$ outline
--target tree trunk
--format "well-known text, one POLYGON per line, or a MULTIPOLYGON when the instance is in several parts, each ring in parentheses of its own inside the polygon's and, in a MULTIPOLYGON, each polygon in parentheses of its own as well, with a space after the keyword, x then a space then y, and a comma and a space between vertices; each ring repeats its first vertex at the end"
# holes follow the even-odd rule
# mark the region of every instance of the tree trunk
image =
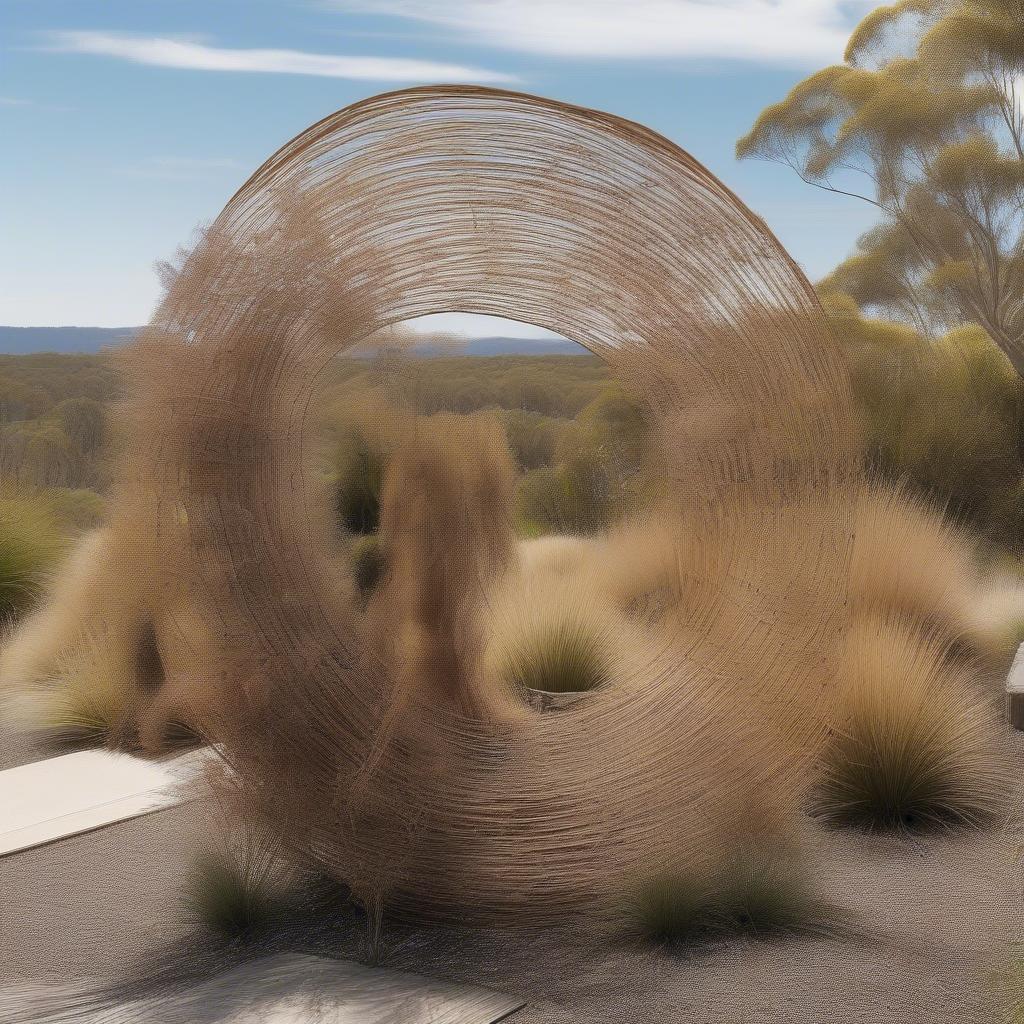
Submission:
POLYGON ((1024 377, 1024 338, 1018 337, 1011 337, 1004 332, 990 330, 989 333, 993 340, 1009 359, 1019 376, 1024 377))

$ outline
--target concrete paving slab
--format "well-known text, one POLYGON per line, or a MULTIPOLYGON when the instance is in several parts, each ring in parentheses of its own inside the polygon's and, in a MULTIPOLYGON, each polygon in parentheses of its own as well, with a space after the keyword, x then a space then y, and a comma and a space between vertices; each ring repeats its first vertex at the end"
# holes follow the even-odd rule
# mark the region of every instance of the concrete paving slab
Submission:
POLYGON ((26 764, 0 772, 0 857, 172 806, 188 798, 182 783, 195 775, 209 751, 194 751, 161 761, 146 760, 129 755, 101 750, 85 750, 26 764))
POLYGON ((1018 648, 1006 680, 1006 699, 1007 717, 1010 725, 1017 730, 1024 730, 1024 642, 1018 648))
POLYGON ((79 1024, 495 1024, 525 1006, 524 1000, 478 986, 441 981, 417 975, 305 954, 285 953, 255 960, 193 985, 126 1002, 90 1006, 91 999, 80 991, 62 995, 59 991, 7 993, 7 1009, 14 1014, 34 1011, 32 1021, 64 1020, 71 1011, 79 1024))

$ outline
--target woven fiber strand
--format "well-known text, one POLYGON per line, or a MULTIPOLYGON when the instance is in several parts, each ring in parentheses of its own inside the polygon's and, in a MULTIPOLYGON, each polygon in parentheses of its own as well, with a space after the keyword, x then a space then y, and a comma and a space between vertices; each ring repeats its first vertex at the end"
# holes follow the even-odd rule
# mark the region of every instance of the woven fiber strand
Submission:
MULTIPOLYGON (((602 905, 643 873, 670 867, 700 873, 734 841, 768 842, 792 832, 807 767, 828 726, 833 654, 846 626, 846 582, 857 471, 847 373, 807 281, 763 223, 691 156, 645 128, 614 117, 526 95, 454 85, 408 90, 366 99, 323 120, 284 146, 249 179, 183 262, 154 320, 128 357, 130 444, 116 506, 123 522, 149 523, 157 539, 148 586, 168 607, 187 599, 206 611, 217 639, 200 689, 205 728, 235 771, 239 801, 297 857, 347 879, 361 899, 436 917, 527 920, 602 905), (328 505, 306 469, 317 377, 336 354, 405 319, 447 310, 521 319, 567 336, 602 356, 645 402, 656 425, 666 506, 697 545, 678 571, 706 594, 683 631, 631 679, 556 715, 509 713, 501 699, 446 700, 397 672, 372 635, 381 629, 330 571, 328 505)), ((443 585, 482 595, 503 562, 472 555, 494 548, 485 509, 469 495, 448 527, 465 577, 443 585)))

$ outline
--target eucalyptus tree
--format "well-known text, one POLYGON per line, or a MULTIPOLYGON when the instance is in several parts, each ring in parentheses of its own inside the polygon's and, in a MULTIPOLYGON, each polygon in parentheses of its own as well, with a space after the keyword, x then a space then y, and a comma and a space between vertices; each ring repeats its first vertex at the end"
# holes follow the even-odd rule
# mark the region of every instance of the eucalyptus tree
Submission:
POLYGON ((879 224, 860 238, 856 251, 822 283, 824 289, 847 293, 867 312, 907 320, 926 335, 936 335, 966 322, 981 325, 1024 377, 1024 0, 905 0, 873 10, 852 33, 843 64, 827 67, 799 83, 784 100, 764 110, 750 132, 737 144, 737 156, 766 158, 791 166, 806 182, 837 193, 855 196, 878 207, 879 224))

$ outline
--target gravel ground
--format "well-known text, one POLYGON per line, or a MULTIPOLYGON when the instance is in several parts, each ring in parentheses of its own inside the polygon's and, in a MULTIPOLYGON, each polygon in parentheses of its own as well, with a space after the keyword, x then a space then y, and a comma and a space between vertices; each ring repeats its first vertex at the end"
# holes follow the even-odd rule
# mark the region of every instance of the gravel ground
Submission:
MULTIPOLYGON (((1023 940, 1019 827, 1009 824, 977 833, 935 835, 912 839, 820 832, 815 840, 824 896, 849 912, 831 935, 731 941, 681 952, 647 947, 635 942, 562 932, 478 931, 396 927, 389 931, 385 966, 450 980, 481 984, 526 997, 530 1004, 512 1019, 518 1024, 691 1022, 695 1024, 909 1022, 916 1024, 986 1024, 1006 1018, 1007 975, 1014 944, 1023 940)), ((181 905, 180 892, 191 856, 203 847, 210 825, 204 805, 190 804, 0 859, 0 1021, 36 1020, 12 993, 19 984, 42 985, 54 993, 130 977, 130 991, 145 991, 159 979, 206 975, 254 951, 223 951, 201 941, 181 905)), ((356 959, 362 955, 361 929, 351 915, 339 914, 321 927, 292 926, 256 952, 277 948, 311 950, 356 959)), ((1017 768, 1024 768, 1024 737, 1013 736, 1017 768)))
POLYGON ((63 752, 58 750, 48 749, 36 742, 28 735, 17 731, 6 726, 0 720, 0 771, 47 758, 63 752))

